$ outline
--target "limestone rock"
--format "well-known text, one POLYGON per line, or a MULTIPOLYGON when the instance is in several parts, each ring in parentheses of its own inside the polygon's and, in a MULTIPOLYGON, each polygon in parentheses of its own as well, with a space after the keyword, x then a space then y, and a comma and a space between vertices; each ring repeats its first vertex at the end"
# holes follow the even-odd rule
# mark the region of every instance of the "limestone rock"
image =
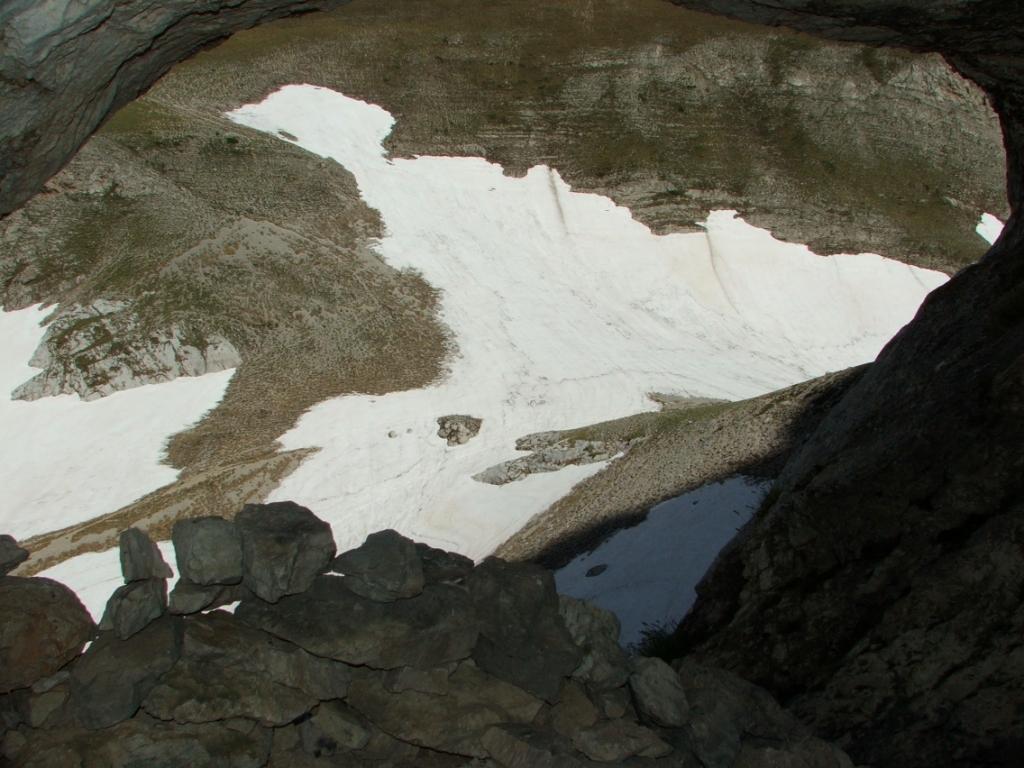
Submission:
POLYGON ((360 749, 367 745, 370 739, 370 732, 361 719, 347 707, 339 702, 330 701, 320 704, 310 718, 303 721, 299 726, 299 731, 303 750, 315 757, 330 757, 340 752, 347 752, 360 749))
POLYGON ((414 543, 394 530, 384 530, 369 535, 361 546, 341 554, 332 563, 331 570, 345 575, 345 585, 355 593, 373 600, 384 602, 416 596, 422 592, 425 582, 422 564, 414 543))
POLYGON ((664 757, 672 752, 672 747, 658 736, 654 731, 627 720, 619 720, 603 721, 587 729, 580 731, 573 740, 574 746, 591 759, 601 762, 616 762, 624 760, 635 755, 650 758, 664 757))
POLYGON ((640 714, 646 722, 663 727, 682 727, 687 723, 689 715, 689 704, 677 673, 666 663, 660 659, 640 657, 634 660, 632 674, 629 679, 629 685, 640 714))
POLYGON ((581 656, 559 613, 558 602, 552 574, 539 566, 509 563, 490 557, 476 568, 467 580, 475 611, 480 621, 480 638, 472 655, 482 670, 508 681, 550 702, 557 700, 562 678, 570 675, 578 666, 581 656))
POLYGON ((271 732, 250 722, 238 720, 197 725, 191 724, 163 723, 149 718, 135 718, 101 731, 62 728, 35 734, 25 760, 17 762, 18 768, 58 768, 66 766, 144 766, 151 768, 262 768, 267 764, 271 741, 271 732))
POLYGON ((75 663, 71 670, 71 707, 78 721, 87 729, 104 729, 129 718, 137 712, 143 700, 162 675, 172 667, 179 657, 182 643, 182 626, 179 619, 164 616, 126 640, 120 640, 111 633, 103 633, 75 663))
POLYGON ((98 627, 102 630, 113 630, 119 639, 127 639, 164 614, 167 608, 167 585, 165 579, 148 579, 140 581, 133 581, 118 588, 109 599, 98 627))
POLYGON ((204 586, 196 584, 184 578, 180 578, 170 592, 168 609, 171 614, 184 615, 195 613, 211 606, 224 591, 224 587, 220 585, 204 586))
POLYGON ((488 753, 481 741, 488 728, 501 723, 529 723, 541 708, 543 702, 520 689, 484 673, 470 662, 463 662, 450 677, 447 694, 439 695, 409 690, 397 693, 386 690, 380 676, 369 676, 353 681, 349 695, 349 704, 383 729, 401 739, 421 746, 467 756, 486 757, 488 753))
POLYGON ((581 730, 591 727, 596 723, 600 715, 596 707, 590 700, 580 685, 574 681, 569 681, 564 684, 557 704, 551 709, 551 726, 558 734, 570 739, 577 735, 581 730))
POLYGON ((16 540, 8 534, 0 535, 0 576, 6 575, 19 565, 27 560, 29 556, 28 551, 19 547, 16 540))
POLYGON ((0 694, 30 685, 39 679, 53 674, 76 656, 96 631, 92 619, 75 594, 63 584, 44 578, 25 578, 5 576, 0 579, 0 694))
POLYGON ((122 573, 126 584, 142 580, 171 578, 173 573, 159 549, 146 533, 136 528, 130 528, 121 532, 119 539, 119 550, 122 573))
POLYGON ((272 603, 284 596, 304 592, 318 575, 325 570, 335 554, 336 549, 329 525, 316 517, 307 509, 292 502, 277 502, 269 504, 248 504, 234 519, 241 536, 243 559, 243 583, 260 598, 272 603))
POLYGON ((312 709, 319 700, 345 697, 352 671, 342 663, 312 656, 296 646, 269 636, 240 622, 226 612, 214 612, 186 620, 181 658, 150 692, 143 703, 146 711, 162 720, 199 723, 242 717, 270 726, 287 724, 312 709))
POLYGON ((240 583, 243 571, 241 539, 234 523, 219 517, 203 517, 177 521, 171 531, 180 576, 197 585, 227 585, 240 583))
POLYGON ((437 436, 446 440, 447 444, 452 447, 465 444, 479 433, 482 423, 482 419, 466 415, 450 415, 437 418, 438 428, 437 436))
POLYGON ((273 605, 257 600, 243 600, 235 612, 242 621, 296 644, 314 654, 352 664, 387 669, 409 666, 428 669, 468 657, 477 641, 477 621, 464 591, 457 587, 441 584, 428 586, 419 596, 391 603, 381 603, 354 594, 339 576, 318 576, 307 592, 286 597, 273 605))
POLYGON ((462 581, 473 570, 474 564, 471 559, 463 555, 438 549, 422 543, 416 543, 416 549, 421 561, 424 577, 427 584, 462 581))
POLYGON ((630 674, 628 659, 618 642, 620 629, 618 619, 610 612, 589 603, 563 595, 559 595, 559 612, 574 642, 582 652, 583 658, 573 675, 595 691, 615 689, 625 684, 630 674))

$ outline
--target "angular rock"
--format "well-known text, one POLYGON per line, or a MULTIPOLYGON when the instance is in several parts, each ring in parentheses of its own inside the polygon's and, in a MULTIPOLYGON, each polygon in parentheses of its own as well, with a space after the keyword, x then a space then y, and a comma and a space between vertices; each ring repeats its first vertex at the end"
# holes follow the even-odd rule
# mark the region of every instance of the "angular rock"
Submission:
POLYGON ((583 653, 583 659, 572 675, 586 684, 591 690, 598 691, 615 689, 625 684, 630 674, 628 658, 618 643, 620 629, 618 619, 610 612, 576 598, 559 595, 559 611, 574 642, 583 653))
POLYGON ((369 676, 352 681, 347 703, 386 732, 413 744, 456 754, 474 757, 487 757, 487 751, 482 744, 482 738, 490 726, 505 723, 530 723, 541 708, 542 702, 517 687, 487 675, 470 662, 462 662, 450 677, 448 691, 443 695, 411 691, 393 693, 385 688, 379 675, 369 676))
POLYGON ((370 739, 370 731, 361 718, 340 702, 331 701, 322 703, 311 716, 298 726, 303 750, 314 757, 330 757, 336 754, 360 749, 366 746, 370 739))
POLYGON ((396 693, 411 690, 427 693, 443 694, 447 692, 449 678, 456 665, 452 664, 445 667, 423 670, 412 667, 406 667, 385 671, 382 680, 384 687, 391 692, 396 693))
POLYGON ((578 683, 574 681, 567 681, 563 686, 559 701, 551 710, 551 725, 556 732, 562 736, 571 739, 581 731, 594 725, 599 718, 599 712, 578 683))
POLYGON ((143 580, 171 578, 173 573, 170 567, 165 561, 158 547, 145 532, 136 528, 130 528, 121 532, 119 538, 120 560, 122 573, 126 584, 143 580))
POLYGON ((184 615, 195 613, 211 606, 224 591, 224 587, 220 585, 205 586, 194 583, 183 577, 181 577, 170 592, 168 609, 171 614, 184 615))
POLYGON ((467 582, 480 625, 480 638, 472 655, 482 670, 508 681, 551 702, 557 699, 563 677, 568 677, 578 666, 581 656, 559 613, 559 605, 552 574, 543 568, 529 564, 511 563, 489 557, 473 571, 467 582))
POLYGON ((61 768, 69 766, 176 768, 263 768, 267 763, 271 741, 271 731, 248 722, 236 720, 201 725, 166 723, 143 717, 137 717, 100 732, 66 728, 33 733, 31 741, 22 753, 30 753, 26 761, 19 763, 19 768, 61 768))
POLYGON ((195 584, 204 586, 237 584, 242 581, 243 563, 241 539, 236 524, 221 517, 203 517, 177 521, 171 532, 180 576, 195 584))
POLYGON ((640 657, 633 661, 633 673, 629 679, 629 684, 640 715, 645 722, 664 727, 683 727, 688 721, 690 707, 678 675, 667 663, 660 659, 640 657))
POLYGON ((583 768, 586 762, 570 754, 571 749, 562 744, 550 733, 528 725, 502 725, 489 728, 483 735, 481 743, 498 766, 502 768, 583 768))
POLYGON ((338 556, 331 565, 331 570, 345 575, 346 584, 354 593, 373 600, 384 602, 416 596, 422 592, 425 582, 422 564, 414 542, 391 529, 370 534, 361 546, 338 556))
POLYGON ((19 565, 27 560, 29 556, 28 551, 18 546, 17 542, 11 535, 0 535, 0 576, 6 575, 19 565))
POLYGON ((180 659, 144 699, 143 706, 148 713, 162 720, 199 723, 239 717, 257 721, 268 726, 286 724, 312 709, 318 701, 345 697, 351 676, 350 668, 338 662, 313 656, 294 645, 269 636, 240 622, 230 614, 219 611, 191 618, 185 622, 184 639, 180 659))
POLYGON ((87 729, 104 729, 129 718, 137 712, 143 700, 162 675, 172 667, 180 656, 183 630, 180 619, 164 616, 126 640, 120 640, 111 633, 103 633, 71 668, 70 688, 71 692, 70 706, 77 720, 87 729))
POLYGON ((630 721, 621 720, 603 721, 590 728, 580 731, 573 740, 573 745, 589 758, 601 762, 616 762, 624 760, 635 755, 650 758, 664 757, 672 752, 672 747, 664 741, 653 731, 630 721))
POLYGON ((276 605, 257 600, 243 600, 235 612, 240 620, 298 645, 311 653, 351 664, 389 670, 408 666, 429 669, 468 657, 477 641, 477 622, 464 590, 450 585, 431 585, 416 597, 391 603, 380 603, 355 594, 346 586, 342 577, 326 575, 317 577, 307 592, 282 598, 276 605))
POLYGON ((438 549, 422 543, 416 543, 415 546, 421 561, 425 580, 427 584, 462 581, 473 570, 474 564, 471 559, 463 555, 438 549))
POLYGON ((79 654, 85 643, 93 637, 95 629, 92 619, 76 595, 64 585, 49 579, 4 576, 0 581, 0 694, 32 684, 41 678, 51 675, 79 654))
POLYGON ((118 588, 109 599, 98 627, 102 630, 112 630, 119 639, 127 639, 164 614, 167 608, 167 585, 165 579, 149 579, 141 581, 134 581, 118 588))
POLYGON ((327 523, 317 518, 307 509, 292 502, 277 502, 265 505, 247 504, 234 520, 241 537, 243 560, 243 584, 261 599, 272 603, 284 596, 304 592, 318 575, 325 570, 335 554, 336 549, 330 527, 327 523))

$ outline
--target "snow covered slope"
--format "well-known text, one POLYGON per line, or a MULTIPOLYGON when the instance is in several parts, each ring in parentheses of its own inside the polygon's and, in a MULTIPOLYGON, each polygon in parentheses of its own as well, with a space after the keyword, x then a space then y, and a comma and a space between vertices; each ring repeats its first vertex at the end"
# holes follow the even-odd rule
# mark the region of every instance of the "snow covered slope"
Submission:
POLYGON ((584 599, 613 612, 620 620, 620 642, 627 647, 642 641, 645 626, 675 626, 691 608, 696 598, 696 587, 720 551, 752 516, 768 491, 771 483, 739 476, 704 486, 655 506, 643 521, 636 526, 618 531, 591 552, 583 553, 555 573, 556 586, 561 593, 584 599))
POLYGON ((0 313, 0 465, 0 530, 21 539, 82 522, 113 511, 174 480, 178 471, 162 463, 166 439, 197 421, 220 400, 234 369, 194 378, 180 378, 170 382, 123 391, 88 403, 71 394, 30 401, 10 400, 10 391, 39 372, 27 364, 46 330, 39 324, 50 313, 36 306, 17 311, 0 313))
POLYGON ((378 250, 389 265, 417 270, 443 293, 442 317, 459 347, 447 376, 430 388, 378 396, 349 395, 314 406, 281 441, 287 449, 314 446, 322 449, 279 486, 273 498, 296 500, 331 522, 340 548, 356 545, 369 531, 393 526, 411 537, 480 557, 601 465, 568 469, 499 487, 475 483, 470 476, 513 455, 513 440, 527 433, 581 425, 654 408, 646 393, 656 391, 704 397, 745 398, 873 359, 883 344, 912 317, 926 293, 946 280, 946 276, 868 254, 820 257, 802 246, 779 242, 726 210, 710 215, 705 232, 658 237, 606 197, 573 193, 554 170, 538 165, 523 178, 507 178, 500 167, 479 158, 425 157, 388 161, 381 145, 394 123, 387 111, 319 87, 287 86, 261 102, 228 114, 237 123, 274 134, 342 164, 354 174, 367 203, 381 211, 388 233, 378 250), (484 418, 479 437, 452 448, 436 435, 436 416, 459 412, 484 418))

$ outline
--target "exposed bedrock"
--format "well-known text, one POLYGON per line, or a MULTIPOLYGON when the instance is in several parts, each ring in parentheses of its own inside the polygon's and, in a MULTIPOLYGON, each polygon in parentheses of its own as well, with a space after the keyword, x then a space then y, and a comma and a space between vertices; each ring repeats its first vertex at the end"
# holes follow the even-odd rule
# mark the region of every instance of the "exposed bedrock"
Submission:
MULTIPOLYGON (((5 654, 2 660, 19 674, 6 677, 0 701, 0 762, 33 768, 72 765, 237 766, 386 766, 415 768, 583 768, 600 765, 720 768, 777 765, 811 768, 852 768, 845 753, 814 736, 767 693, 726 672, 688 660, 671 665, 656 659, 628 657, 616 643, 619 627, 613 615, 579 600, 557 597, 551 573, 536 565, 489 559, 475 567, 459 556, 417 544, 390 530, 371 535, 363 545, 332 560, 320 558, 308 585, 309 564, 296 559, 287 542, 302 546, 311 526, 294 525, 298 506, 247 506, 248 517, 284 517, 275 537, 279 546, 256 561, 245 560, 246 578, 263 568, 283 583, 304 585, 270 604, 253 592, 244 593, 234 615, 220 610, 148 616, 131 635, 102 629, 83 655, 81 637, 45 666, 31 665, 27 657, 5 654)), ((197 573, 238 573, 238 552, 231 539, 246 535, 243 524, 207 517, 197 530, 176 529, 175 541, 188 544, 176 557, 197 573)), ((148 584, 165 571, 152 543, 137 531, 122 539, 124 575, 129 587, 148 584)), ((0 593, 60 586, 46 580, 0 577, 0 593)), ((36 640, 38 632, 22 622, 4 624, 4 638, 36 640)), ((79 606, 47 606, 51 634, 58 635, 56 618, 85 611, 79 606)))

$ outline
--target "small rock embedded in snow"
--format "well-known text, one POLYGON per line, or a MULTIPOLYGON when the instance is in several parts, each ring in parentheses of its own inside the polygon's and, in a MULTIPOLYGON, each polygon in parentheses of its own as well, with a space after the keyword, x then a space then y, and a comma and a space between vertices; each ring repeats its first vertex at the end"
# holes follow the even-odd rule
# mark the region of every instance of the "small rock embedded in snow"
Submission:
POLYGON ((449 415, 440 417, 436 420, 439 426, 437 435, 446 440, 449 446, 463 445, 479 433, 482 423, 482 419, 466 415, 449 415))

